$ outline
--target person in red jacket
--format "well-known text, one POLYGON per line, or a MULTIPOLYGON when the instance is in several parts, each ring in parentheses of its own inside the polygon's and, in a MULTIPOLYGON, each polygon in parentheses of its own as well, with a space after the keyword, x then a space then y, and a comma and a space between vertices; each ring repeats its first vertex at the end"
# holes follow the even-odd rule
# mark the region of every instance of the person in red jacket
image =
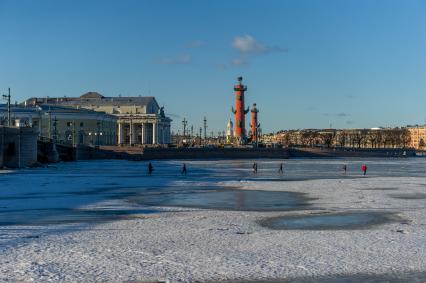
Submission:
POLYGON ((363 164, 361 168, 363 172, 363 175, 366 175, 367 171, 367 167, 364 163, 364 166, 363 164))

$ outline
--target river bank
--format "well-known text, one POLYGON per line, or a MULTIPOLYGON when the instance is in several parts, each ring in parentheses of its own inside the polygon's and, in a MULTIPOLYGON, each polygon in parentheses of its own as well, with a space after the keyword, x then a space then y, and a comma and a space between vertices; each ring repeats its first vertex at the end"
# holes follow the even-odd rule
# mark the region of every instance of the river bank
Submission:
MULTIPOLYGON (((59 146, 55 146, 59 152, 59 158, 63 161, 92 160, 111 159, 136 160, 170 160, 183 159, 192 160, 215 159, 254 159, 258 158, 275 159, 302 158, 368 158, 377 157, 392 158, 399 157, 403 158, 416 156, 416 151, 413 149, 391 148, 363 149, 365 148, 324 148, 314 147, 268 148, 237 147, 229 148, 207 147, 173 148, 147 147, 103 146, 97 147, 81 146, 73 147, 59 146)), ((40 152, 44 152, 44 155, 48 155, 49 151, 43 150, 42 151, 40 146, 40 152)), ((40 161, 49 159, 41 156, 40 161)))

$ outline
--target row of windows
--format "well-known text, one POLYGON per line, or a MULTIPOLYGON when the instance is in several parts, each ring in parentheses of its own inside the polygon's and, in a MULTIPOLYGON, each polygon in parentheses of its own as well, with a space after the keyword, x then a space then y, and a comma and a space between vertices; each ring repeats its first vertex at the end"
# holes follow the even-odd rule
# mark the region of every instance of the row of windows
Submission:
MULTIPOLYGON (((67 122, 67 126, 70 127, 72 126, 72 122, 67 122)), ((80 127, 83 127, 84 126, 84 122, 80 122, 80 127)))

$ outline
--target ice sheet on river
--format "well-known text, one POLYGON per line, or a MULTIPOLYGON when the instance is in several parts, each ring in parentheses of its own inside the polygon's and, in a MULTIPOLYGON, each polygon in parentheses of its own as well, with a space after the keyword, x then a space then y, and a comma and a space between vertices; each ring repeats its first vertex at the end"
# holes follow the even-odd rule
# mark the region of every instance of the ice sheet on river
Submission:
POLYGON ((153 176, 146 176, 146 162, 108 161, 57 164, 56 168, 26 170, 0 175, 0 219, 13 222, 13 216, 20 221, 19 225, 0 226, 0 281, 46 282, 50 281, 117 282, 168 278, 173 282, 179 281, 262 280, 274 282, 304 278, 336 278, 361 274, 368 277, 410 278, 424 274, 426 263, 426 223, 424 218, 426 203, 424 198, 394 198, 392 194, 416 196, 426 193, 426 159, 317 160, 284 160, 284 176, 277 173, 281 161, 257 160, 259 167, 257 176, 252 173, 252 161, 240 160, 187 161, 188 176, 180 176, 181 162, 153 162, 155 169, 153 176), (309 199, 309 206, 293 211, 271 211, 223 210, 219 207, 207 209, 183 208, 165 203, 145 203, 134 200, 146 194, 165 194, 171 198, 171 191, 180 195, 193 191, 227 190, 269 191, 303 194, 309 199), (272 230, 258 224, 262 219, 290 215, 311 215, 353 211, 395 212, 404 221, 387 223, 363 230, 272 230), (360 167, 365 161, 370 169, 366 178, 361 176, 360 167), (66 211, 77 214, 72 221, 61 221, 66 211), (348 164, 348 173, 344 175, 340 167, 344 164, 348 164), (43 211, 46 215, 38 214, 34 211, 43 211), (92 215, 91 221, 87 221, 87 215, 92 215))

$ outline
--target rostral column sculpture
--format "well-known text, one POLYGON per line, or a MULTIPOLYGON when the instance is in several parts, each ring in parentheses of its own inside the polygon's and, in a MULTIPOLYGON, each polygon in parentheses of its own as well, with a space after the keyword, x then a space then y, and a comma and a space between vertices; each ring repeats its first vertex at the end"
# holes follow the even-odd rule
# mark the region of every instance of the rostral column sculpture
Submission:
POLYGON ((238 140, 240 144, 242 144, 246 143, 245 117, 245 113, 246 115, 249 111, 249 108, 245 109, 244 100, 244 94, 247 89, 247 87, 246 86, 242 84, 242 77, 238 77, 239 84, 238 82, 238 84, 234 86, 235 95, 236 97, 236 106, 235 110, 232 106, 232 111, 235 115, 235 136, 238 140))

